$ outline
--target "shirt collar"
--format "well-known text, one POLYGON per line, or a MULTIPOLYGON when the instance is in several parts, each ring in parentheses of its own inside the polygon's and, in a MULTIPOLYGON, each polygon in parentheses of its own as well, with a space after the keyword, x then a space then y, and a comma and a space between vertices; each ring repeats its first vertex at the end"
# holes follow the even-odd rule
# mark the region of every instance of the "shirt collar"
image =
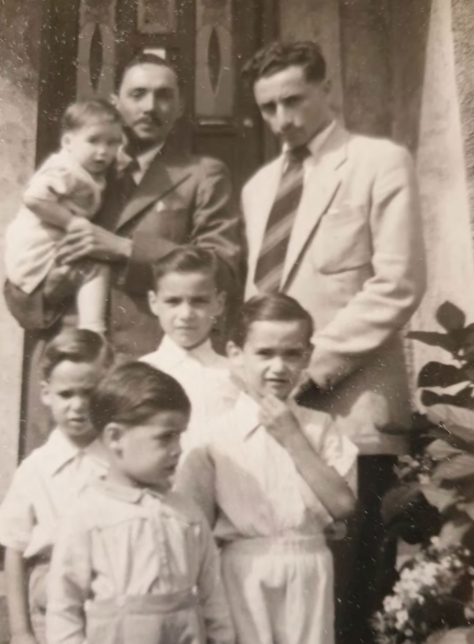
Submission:
POLYGON ((193 349, 187 350, 177 345, 169 336, 165 335, 162 340, 157 350, 157 355, 161 361, 170 367, 175 366, 191 359, 194 359, 205 365, 211 364, 214 360, 214 352, 211 343, 209 339, 193 349))
POLYGON ((150 488, 128 487, 130 486, 122 485, 109 479, 105 479, 96 481, 96 486, 107 494, 121 501, 133 504, 139 504, 146 495, 151 496, 156 498, 162 500, 166 497, 167 493, 161 493, 150 488))
MULTIPOLYGON (((241 432, 244 441, 248 438, 261 426, 259 414, 259 405, 251 396, 244 392, 241 392, 238 397, 232 413, 233 420, 241 432)), ((287 403, 291 409, 299 419, 303 409, 298 406, 291 398, 287 403)))
POLYGON ((101 442, 97 439, 84 448, 80 448, 69 439, 60 429, 56 428, 51 433, 45 446, 45 451, 42 459, 42 463, 47 469, 50 475, 55 475, 66 465, 82 454, 86 454, 103 466, 107 460, 105 451, 101 442))
MULTIPOLYGON (((312 138, 306 145, 313 158, 317 158, 324 146, 326 142, 329 138, 334 130, 336 126, 336 121, 332 120, 326 127, 312 138)), ((287 153, 289 149, 287 145, 283 145, 283 153, 287 153)))
MULTIPOLYGON (((140 154, 136 155, 135 159, 139 166, 140 172, 144 174, 154 159, 160 152, 164 146, 164 142, 162 142, 140 154)), ((120 173, 130 164, 133 159, 125 150, 125 145, 121 146, 117 155, 117 167, 120 173)))

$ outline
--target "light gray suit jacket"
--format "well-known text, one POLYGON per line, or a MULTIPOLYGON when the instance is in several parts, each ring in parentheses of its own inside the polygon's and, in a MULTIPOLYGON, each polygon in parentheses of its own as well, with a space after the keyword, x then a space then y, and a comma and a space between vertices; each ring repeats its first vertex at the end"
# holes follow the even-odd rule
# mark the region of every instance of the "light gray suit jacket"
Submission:
MULTIPOLYGON (((411 157, 406 150, 390 141, 351 134, 338 125, 331 133, 317 158, 311 158, 305 179, 303 195, 294 223, 284 267, 281 290, 297 299, 311 314, 315 323, 314 350, 308 372, 316 384, 329 391, 321 400, 321 406, 335 416, 339 423, 364 453, 397 453, 404 450, 404 434, 411 424, 407 381, 402 342, 399 332, 417 308, 425 289, 425 259, 415 174, 411 157)), ((279 157, 259 171, 244 187, 242 198, 249 255, 246 298, 258 293, 253 277, 269 213, 276 194, 284 160, 279 157)))

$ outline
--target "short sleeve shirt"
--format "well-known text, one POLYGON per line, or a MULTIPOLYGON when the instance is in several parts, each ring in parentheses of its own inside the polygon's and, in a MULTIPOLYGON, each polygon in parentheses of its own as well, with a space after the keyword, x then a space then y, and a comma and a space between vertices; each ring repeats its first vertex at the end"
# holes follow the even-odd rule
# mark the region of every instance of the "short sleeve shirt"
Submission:
MULTIPOLYGON (((315 535, 332 522, 332 518, 321 502, 296 470, 296 466, 287 452, 265 429, 259 422, 257 404, 247 395, 242 393, 232 411, 216 421, 205 445, 192 451, 184 461, 177 482, 178 489, 192 495, 208 516, 212 517, 213 507, 217 508, 215 536, 225 541, 241 538, 267 537, 284 534, 315 535)), ((351 483, 358 449, 335 428, 327 415, 293 405, 292 409, 308 442, 318 455, 351 483)))
POLYGON ((55 428, 44 445, 33 452, 22 462, 14 475, 12 483, 0 508, 0 543, 4 546, 22 552, 25 558, 41 555, 49 556, 56 537, 58 522, 69 509, 71 504, 92 481, 106 474, 108 468, 105 452, 100 442, 96 441, 84 449, 79 449, 59 430, 55 428))

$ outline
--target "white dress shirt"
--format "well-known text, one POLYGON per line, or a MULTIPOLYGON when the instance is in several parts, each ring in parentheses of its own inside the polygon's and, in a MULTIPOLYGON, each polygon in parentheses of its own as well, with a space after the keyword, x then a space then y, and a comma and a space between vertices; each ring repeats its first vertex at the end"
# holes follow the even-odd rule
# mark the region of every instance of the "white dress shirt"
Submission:
POLYGON ((31 453, 20 465, 15 473, 12 483, 0 508, 0 543, 6 547, 22 552, 26 559, 40 554, 48 556, 55 541, 59 521, 69 509, 71 505, 89 484, 107 473, 108 467, 107 456, 101 442, 97 440, 81 450, 60 429, 54 429, 46 443, 31 453))
MULTIPOLYGON (((206 442, 187 454, 178 473, 177 487, 181 492, 194 498, 215 528, 215 536, 225 542, 246 538, 282 536, 311 536, 322 532, 332 521, 332 517, 298 472, 289 454, 260 424, 258 404, 247 394, 241 393, 233 409, 216 420, 208 432, 206 442)), ((355 465, 358 451, 354 444, 339 432, 328 415, 289 403, 311 447, 327 464, 331 466, 355 489, 355 465)))
POLYGON ((192 410, 191 418, 188 428, 182 440, 183 452, 201 443, 206 435, 210 421, 233 407, 240 391, 230 373, 228 359, 218 354, 213 350, 210 340, 190 350, 184 349, 176 344, 169 336, 165 335, 157 350, 142 357, 141 360, 173 376, 183 387, 191 402, 192 410))

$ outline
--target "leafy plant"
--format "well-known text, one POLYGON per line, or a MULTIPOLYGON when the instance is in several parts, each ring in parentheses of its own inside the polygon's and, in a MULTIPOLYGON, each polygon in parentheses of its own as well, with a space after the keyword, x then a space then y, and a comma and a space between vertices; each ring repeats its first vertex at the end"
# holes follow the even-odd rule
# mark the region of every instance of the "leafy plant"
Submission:
MULTIPOLYGON (((451 302, 446 302, 436 311, 436 319, 443 331, 414 331, 409 334, 410 338, 442 349, 449 354, 449 362, 429 361, 418 374, 418 385, 421 390, 421 401, 426 409, 426 413, 416 415, 413 430, 413 449, 411 455, 400 458, 397 468, 398 483, 386 496, 383 503, 383 514, 388 527, 388 539, 396 540, 400 537, 411 543, 420 543, 420 557, 426 557, 431 551, 434 536, 441 550, 450 551, 461 547, 466 554, 465 574, 460 574, 458 591, 465 605, 473 606, 472 572, 474 568, 474 508, 474 323, 466 324, 466 315, 451 302)), ((463 626, 474 623, 474 615, 461 611, 450 626, 463 626)), ((387 613, 382 607, 377 617, 386 625, 387 613)), ((391 579, 390 589, 396 589, 401 582, 391 579)), ((404 640, 395 638, 383 640, 382 635, 379 641, 395 642, 404 640)), ((467 640, 474 642, 474 633, 469 631, 467 640)), ((416 566, 416 557, 404 566, 416 566)))

